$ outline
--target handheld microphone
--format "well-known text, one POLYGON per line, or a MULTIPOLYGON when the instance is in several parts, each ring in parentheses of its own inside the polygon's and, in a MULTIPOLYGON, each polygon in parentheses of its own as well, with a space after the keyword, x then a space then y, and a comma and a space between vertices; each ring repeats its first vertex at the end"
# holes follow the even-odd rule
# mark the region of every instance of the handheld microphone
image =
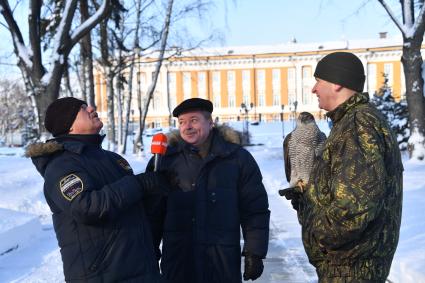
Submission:
POLYGON ((167 148, 167 136, 162 133, 158 133, 153 136, 151 146, 151 152, 154 156, 154 171, 156 172, 160 166, 160 164, 162 157, 165 153, 167 148))

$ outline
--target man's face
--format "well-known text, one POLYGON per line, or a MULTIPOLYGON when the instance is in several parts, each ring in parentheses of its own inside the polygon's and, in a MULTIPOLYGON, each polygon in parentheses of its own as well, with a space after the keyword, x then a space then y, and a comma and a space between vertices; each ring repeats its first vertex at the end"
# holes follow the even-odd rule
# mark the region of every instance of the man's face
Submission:
POLYGON ((194 111, 190 112, 187 112, 183 114, 179 115, 178 119, 180 135, 184 141, 195 146, 198 146, 204 143, 207 139, 212 128, 213 124, 212 120, 205 118, 201 111, 194 111))
POLYGON ((70 134, 98 134, 103 126, 103 124, 98 117, 97 113, 92 106, 88 106, 83 104, 80 109, 71 127, 70 134))
POLYGON ((327 81, 317 78, 316 77, 316 82, 313 88, 312 89, 312 93, 316 94, 317 98, 318 98, 319 108, 327 111, 331 111, 337 107, 338 106, 337 97, 338 93, 334 90, 336 85, 327 81))

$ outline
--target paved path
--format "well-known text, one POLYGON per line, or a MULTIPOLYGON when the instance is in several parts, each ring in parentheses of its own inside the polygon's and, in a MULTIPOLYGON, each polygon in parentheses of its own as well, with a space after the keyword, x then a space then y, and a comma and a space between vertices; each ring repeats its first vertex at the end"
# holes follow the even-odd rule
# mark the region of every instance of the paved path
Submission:
POLYGON ((265 268, 262 276, 254 282, 261 283, 275 283, 279 282, 296 283, 310 283, 317 282, 316 272, 312 265, 309 263, 301 241, 301 228, 296 217, 295 213, 290 206, 289 201, 283 199, 276 194, 269 193, 269 201, 271 213, 270 228, 270 238, 269 249, 267 257, 264 261, 265 268))

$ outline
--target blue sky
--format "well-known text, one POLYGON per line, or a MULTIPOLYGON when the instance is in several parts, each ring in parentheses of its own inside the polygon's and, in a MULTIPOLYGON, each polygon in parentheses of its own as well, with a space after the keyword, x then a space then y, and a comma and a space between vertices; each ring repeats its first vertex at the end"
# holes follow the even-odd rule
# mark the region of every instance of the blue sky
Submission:
MULTIPOLYGON (((190 26, 189 33, 199 29, 204 34, 200 37, 206 37, 213 30, 218 30, 224 40, 211 42, 206 46, 231 46, 276 44, 289 42, 292 38, 296 38, 297 42, 304 43, 331 41, 346 39, 365 39, 378 38, 378 33, 386 31, 389 37, 400 36, 400 32, 392 22, 381 5, 375 0, 214 0, 216 6, 209 11, 208 16, 190 26)), ((10 52, 10 35, 4 27, 0 25, 0 37, 3 43, 0 47, 0 63, 7 62, 15 64, 16 60, 10 52)), ((399 15, 399 3, 395 0, 386 0, 393 5, 396 14, 399 15)), ((10 72, 11 68, 0 64, 0 73, 10 72)), ((27 11, 23 12, 25 19, 27 11)))
MULTIPOLYGON (((375 0, 235 0, 222 0, 216 8, 214 15, 213 22, 224 33, 226 40, 221 45, 227 46, 242 45, 255 45, 285 43, 295 37, 299 43, 330 41, 344 39, 364 39, 377 38, 379 32, 387 31, 389 37, 400 36, 400 32, 389 18, 381 5, 375 0), (227 14, 225 10, 225 3, 227 3, 227 14)), ((400 5, 395 0, 388 3, 395 3, 394 10, 397 14, 400 5)))

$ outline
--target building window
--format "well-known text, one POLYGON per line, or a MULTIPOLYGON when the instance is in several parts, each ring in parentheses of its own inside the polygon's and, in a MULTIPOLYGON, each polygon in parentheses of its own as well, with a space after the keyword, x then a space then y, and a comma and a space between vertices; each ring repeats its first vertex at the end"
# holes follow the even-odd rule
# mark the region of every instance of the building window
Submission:
POLYGON ((140 77, 139 85, 142 96, 145 94, 146 94, 147 90, 147 86, 146 73, 139 73, 139 79, 140 77))
POLYGON ((213 74, 212 93, 213 91, 213 101, 214 107, 220 108, 221 106, 221 89, 220 91, 221 86, 220 73, 219 71, 214 71, 213 74))
POLYGON ((228 100, 228 107, 235 107, 236 105, 236 99, 235 95, 230 95, 229 93, 228 100))
POLYGON ((281 74, 280 69, 273 69, 272 72, 272 84, 273 102, 273 106, 277 106, 281 105, 280 101, 281 85, 281 74))
POLYGON ((251 89, 251 71, 249 70, 243 70, 242 73, 242 89, 243 103, 245 103, 245 105, 250 105, 251 101, 250 97, 251 89))
POLYGON ((312 95, 311 91, 312 87, 312 70, 311 66, 303 66, 302 69, 302 102, 304 105, 308 105, 312 103, 312 95))
POLYGON ((376 81, 377 75, 376 64, 368 64, 367 67, 367 90, 372 96, 376 91, 377 79, 376 81))
POLYGON ((183 72, 183 92, 184 100, 189 99, 191 96, 191 73, 189 72, 183 72))
POLYGON ((258 102, 258 107, 265 106, 265 70, 257 70, 257 88, 258 102))
POLYGON ((257 70, 257 88, 258 92, 263 91, 265 91, 265 70, 257 70))
POLYGON ((198 75, 198 97, 202 98, 206 98, 206 73, 204 72, 199 72, 198 75))
POLYGON ((174 109, 176 106, 176 95, 177 91, 176 82, 176 73, 172 72, 173 73, 168 73, 168 82, 169 100, 169 104, 171 109, 174 109))
POLYGON ((265 106, 265 92, 262 90, 261 89, 258 93, 258 106, 260 107, 265 106))
POLYGON ((221 96, 219 95, 214 95, 213 102, 214 108, 220 108, 221 106, 221 96))
POLYGON ((227 74, 227 81, 228 99, 228 107, 235 107, 236 101, 236 89, 235 76, 235 72, 233 71, 228 71, 227 74))
POLYGON ((297 100, 296 95, 296 69, 293 67, 287 69, 287 76, 288 94, 288 101, 289 105, 293 105, 293 103, 297 100))
POLYGON ((279 91, 273 90, 273 106, 280 106, 281 104, 280 93, 280 89, 279 91))
POLYGON ((400 99, 402 100, 406 99, 406 90, 405 77, 403 64, 400 64, 400 76, 401 86, 401 90, 400 99))
POLYGON ((393 86, 393 63, 385 63, 384 66, 384 73, 386 76, 388 80, 388 86, 393 86))
POLYGON ((154 110, 158 110, 160 108, 160 104, 161 100, 160 101, 159 93, 155 91, 154 95, 154 99, 152 101, 152 109, 154 110))

